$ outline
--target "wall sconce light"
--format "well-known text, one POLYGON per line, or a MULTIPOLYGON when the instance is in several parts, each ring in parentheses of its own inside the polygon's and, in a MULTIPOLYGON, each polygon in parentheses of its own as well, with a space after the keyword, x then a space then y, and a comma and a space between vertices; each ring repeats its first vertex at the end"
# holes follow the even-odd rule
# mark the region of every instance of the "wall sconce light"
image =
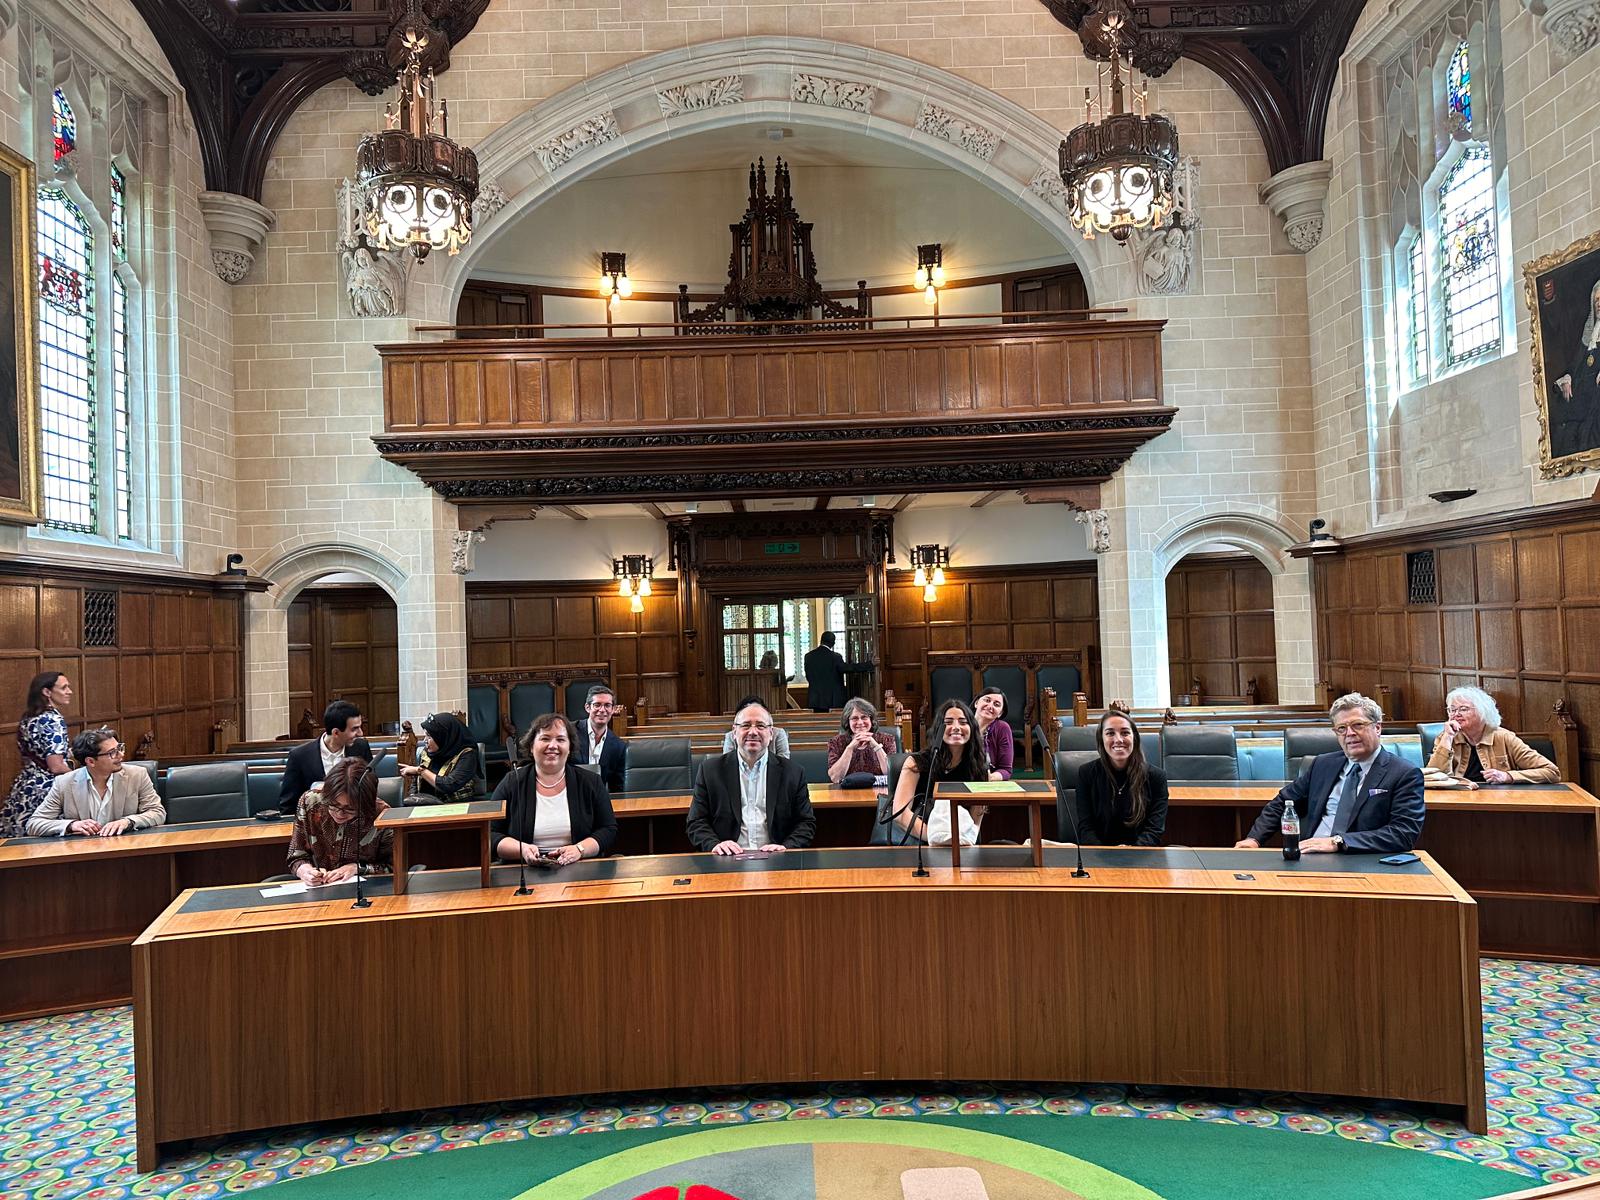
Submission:
POLYGON ((915 287, 923 291, 926 303, 932 305, 937 303, 939 289, 944 286, 946 278, 942 262, 942 243, 931 243, 917 246, 918 263, 914 276, 915 287))
POLYGON ((614 577, 618 582, 618 596, 631 598, 630 611, 636 613, 644 611, 642 598, 652 594, 653 557, 644 555, 627 555, 613 560, 614 577))
POLYGON ((912 548, 910 560, 915 572, 913 581, 915 586, 922 588, 924 602, 931 603, 937 599, 937 587, 943 585, 946 580, 944 568, 949 565, 949 553, 947 547, 937 544, 922 544, 912 548))
POLYGON ((611 308, 616 309, 622 300, 632 295, 633 285, 627 273, 626 254, 622 252, 601 252, 602 263, 598 290, 601 297, 607 299, 611 308))

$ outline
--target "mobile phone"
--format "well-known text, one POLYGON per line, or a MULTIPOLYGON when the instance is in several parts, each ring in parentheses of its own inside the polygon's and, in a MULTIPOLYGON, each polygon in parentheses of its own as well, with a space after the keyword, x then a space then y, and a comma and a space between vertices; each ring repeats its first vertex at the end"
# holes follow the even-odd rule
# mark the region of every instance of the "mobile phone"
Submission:
POLYGON ((1379 862, 1388 865, 1403 865, 1418 862, 1420 857, 1413 853, 1401 853, 1389 856, 1380 859, 1379 862))

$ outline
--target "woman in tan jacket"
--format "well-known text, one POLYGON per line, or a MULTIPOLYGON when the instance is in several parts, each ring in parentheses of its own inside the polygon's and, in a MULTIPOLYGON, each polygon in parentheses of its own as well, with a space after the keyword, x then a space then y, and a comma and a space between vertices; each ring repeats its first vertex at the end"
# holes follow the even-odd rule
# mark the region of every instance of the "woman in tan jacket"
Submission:
POLYGON ((1451 690, 1447 697, 1448 720, 1435 743, 1428 766, 1480 785, 1557 782, 1560 776, 1557 766, 1529 746, 1513 732, 1501 727, 1499 711, 1493 699, 1479 687, 1463 687, 1451 690))

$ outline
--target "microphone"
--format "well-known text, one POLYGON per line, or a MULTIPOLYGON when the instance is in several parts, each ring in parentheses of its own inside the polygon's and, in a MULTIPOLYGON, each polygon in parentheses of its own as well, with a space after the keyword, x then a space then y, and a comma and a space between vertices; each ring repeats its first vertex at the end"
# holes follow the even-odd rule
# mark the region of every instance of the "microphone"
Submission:
MULTIPOLYGON (((362 818, 362 807, 358 801, 356 817, 357 826, 356 871, 355 875, 356 893, 352 908, 363 909, 371 906, 371 901, 364 894, 361 856, 362 842, 362 832, 360 823, 362 818)), ((374 772, 387 751, 383 750, 374 759, 367 763, 364 769, 355 779, 353 787, 363 782, 369 772, 374 772)))
MULTIPOLYGON (((519 887, 513 891, 514 896, 524 896, 531 895, 531 889, 527 886, 526 875, 525 845, 521 837, 517 836, 519 876, 519 887)), ((523 773, 527 764, 521 764, 513 769, 513 795, 520 795, 522 785, 523 773)), ((508 803, 508 827, 511 819, 509 801, 508 803)))
POLYGON ((1082 848, 1076 811, 1076 788, 1072 800, 1065 805, 1071 821, 1074 846, 1076 850, 1077 867, 1072 873, 1072 878, 1088 878, 1089 874, 1083 864, 1082 848))

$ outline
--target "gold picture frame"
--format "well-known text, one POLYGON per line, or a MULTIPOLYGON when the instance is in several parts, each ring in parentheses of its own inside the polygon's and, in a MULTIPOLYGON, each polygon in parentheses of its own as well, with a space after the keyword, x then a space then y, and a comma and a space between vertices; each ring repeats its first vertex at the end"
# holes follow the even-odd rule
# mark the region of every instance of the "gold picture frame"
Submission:
POLYGON ((1600 349, 1586 346, 1583 333, 1600 291, 1600 231, 1529 263, 1523 268, 1525 301, 1530 315, 1532 368, 1539 425, 1540 473, 1544 479, 1561 478, 1600 467, 1600 349), (1580 377, 1592 368, 1595 372, 1592 385, 1580 377))
POLYGON ((40 425, 37 390, 36 337, 37 333, 35 247, 36 182, 33 162, 0 143, 0 227, 6 234, 0 248, 0 522, 34 525, 43 517, 40 469, 40 425))

